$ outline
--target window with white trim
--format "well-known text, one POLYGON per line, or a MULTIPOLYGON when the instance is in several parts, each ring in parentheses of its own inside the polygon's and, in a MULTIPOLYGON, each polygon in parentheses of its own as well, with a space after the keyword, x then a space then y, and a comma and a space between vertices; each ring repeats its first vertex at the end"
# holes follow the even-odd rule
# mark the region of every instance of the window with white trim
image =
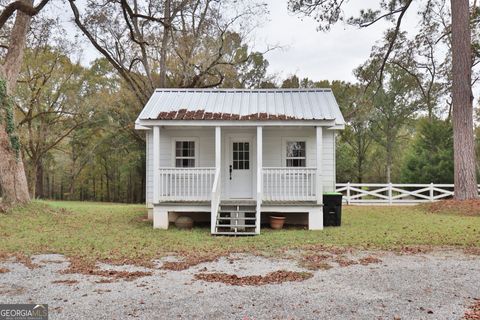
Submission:
POLYGON ((195 141, 187 140, 175 140, 175 167, 195 167, 196 163, 195 145, 195 141))
POLYGON ((306 141, 286 141, 286 167, 306 167, 306 141))

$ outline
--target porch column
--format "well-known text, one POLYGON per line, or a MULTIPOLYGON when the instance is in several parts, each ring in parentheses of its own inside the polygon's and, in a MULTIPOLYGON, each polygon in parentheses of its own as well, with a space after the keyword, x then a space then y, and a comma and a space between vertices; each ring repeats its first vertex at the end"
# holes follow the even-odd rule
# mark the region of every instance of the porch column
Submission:
POLYGON ((323 204, 323 179, 322 170, 323 148, 323 129, 321 126, 317 126, 316 129, 316 185, 316 200, 317 204, 323 204))
POLYGON ((257 128, 257 153, 256 151, 257 157, 257 185, 256 190, 257 188, 257 203, 261 203, 263 191, 263 127, 259 126, 257 128))
POLYGON ((160 126, 154 126, 153 129, 153 204, 158 204, 160 199, 160 170, 159 172, 160 166, 160 126))
POLYGON ((257 170, 256 178, 257 182, 256 187, 256 211, 255 230, 256 234, 260 234, 261 207, 263 195, 263 127, 257 125, 257 148, 256 152, 257 156, 257 162, 256 166, 257 170))
POLYGON ((215 165, 216 169, 222 168, 221 167, 221 127, 217 126, 216 128, 215 126, 215 165))

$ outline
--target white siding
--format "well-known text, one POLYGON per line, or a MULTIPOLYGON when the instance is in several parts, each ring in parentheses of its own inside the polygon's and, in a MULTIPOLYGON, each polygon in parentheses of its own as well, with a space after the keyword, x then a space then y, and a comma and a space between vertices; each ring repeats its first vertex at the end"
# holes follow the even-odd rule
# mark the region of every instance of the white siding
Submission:
POLYGON ((161 167, 175 167, 174 158, 174 142, 176 138, 193 138, 197 143, 196 149, 198 151, 196 167, 215 167, 215 137, 214 128, 187 128, 181 129, 161 128, 160 133, 160 142, 161 146, 160 164, 161 167))
MULTIPOLYGON (((286 151, 285 149, 286 141, 290 139, 304 139, 306 142, 307 156, 307 167, 316 167, 316 153, 315 128, 264 128, 263 163, 264 167, 285 167, 285 161, 286 151)), ((323 181, 324 192, 330 192, 335 190, 335 131, 324 129, 323 132, 323 181)))

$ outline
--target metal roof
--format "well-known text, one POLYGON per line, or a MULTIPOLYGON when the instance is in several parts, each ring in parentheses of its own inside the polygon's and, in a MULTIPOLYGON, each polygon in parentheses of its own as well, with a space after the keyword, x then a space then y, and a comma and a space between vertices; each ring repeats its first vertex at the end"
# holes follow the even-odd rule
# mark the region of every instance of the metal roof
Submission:
POLYGON ((157 89, 153 94, 140 114, 137 120, 271 120, 335 120, 335 125, 344 125, 344 120, 331 89, 198 89, 157 89))

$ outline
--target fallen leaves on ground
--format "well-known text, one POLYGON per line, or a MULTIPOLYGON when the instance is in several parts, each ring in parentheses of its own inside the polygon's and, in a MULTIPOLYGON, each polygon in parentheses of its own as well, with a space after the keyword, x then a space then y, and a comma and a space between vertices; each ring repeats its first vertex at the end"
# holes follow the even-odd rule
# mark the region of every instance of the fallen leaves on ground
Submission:
POLYGON ((299 263, 301 266, 311 270, 327 270, 333 267, 330 263, 335 263, 341 267, 346 267, 359 264, 365 266, 374 263, 381 263, 382 260, 372 255, 365 256, 357 260, 352 259, 343 254, 348 251, 339 250, 329 251, 330 252, 336 252, 336 254, 330 254, 314 252, 308 252, 302 256, 299 263))
POLYGON ((421 254, 428 253, 434 250, 433 249, 433 248, 429 246, 404 246, 396 250, 401 254, 405 254, 409 255, 414 254, 421 254))
POLYGON ((134 280, 141 277, 148 276, 152 275, 152 272, 140 271, 128 271, 106 270, 102 270, 96 267, 95 263, 88 262, 80 259, 71 259, 69 267, 61 272, 63 274, 80 274, 100 276, 105 277, 116 280, 120 279, 129 281, 134 280))
POLYGON ((300 262, 300 265, 310 270, 327 270, 333 267, 327 262, 331 257, 330 255, 324 254, 308 254, 310 255, 305 255, 300 262))
POLYGON ((474 255, 479 255, 480 257, 480 248, 478 247, 471 247, 469 248, 465 248, 464 251, 465 254, 474 255))
POLYGON ((56 280, 51 282, 54 284, 60 284, 73 285, 78 283, 78 280, 70 279, 66 279, 64 280, 56 280))
POLYGON ((37 264, 33 263, 33 262, 30 257, 23 254, 16 254, 15 257, 17 260, 18 261, 25 265, 27 268, 32 269, 38 268, 41 267, 37 264))
POLYGON ((468 309, 465 313, 464 316, 464 320, 480 320, 480 299, 474 299, 474 302, 468 309))
POLYGON ((181 271, 185 270, 202 263, 215 261, 219 258, 219 254, 214 254, 210 255, 186 255, 182 256, 182 261, 164 262, 161 269, 168 270, 177 271, 181 271))
POLYGON ((279 284, 284 282, 288 282, 303 281, 311 278, 313 274, 306 272, 296 272, 290 271, 281 270, 269 273, 264 276, 257 275, 249 276, 239 276, 230 274, 222 273, 199 273, 194 276, 196 280, 201 280, 209 282, 219 282, 224 283, 229 285, 242 286, 257 286, 271 284, 279 284))
POLYGON ((458 200, 450 199, 448 200, 444 200, 427 204, 424 205, 428 212, 434 213, 447 214, 455 214, 473 216, 480 216, 480 199, 472 200, 458 200))
POLYGON ((367 256, 360 259, 357 261, 362 265, 366 265, 380 263, 382 262, 382 260, 376 257, 369 255, 371 256, 367 256))
POLYGON ((6 268, 0 268, 0 273, 5 273, 10 272, 10 270, 6 268))
POLYGON ((342 258, 338 258, 334 260, 340 267, 347 267, 353 265, 358 264, 358 262, 354 260, 342 258))

